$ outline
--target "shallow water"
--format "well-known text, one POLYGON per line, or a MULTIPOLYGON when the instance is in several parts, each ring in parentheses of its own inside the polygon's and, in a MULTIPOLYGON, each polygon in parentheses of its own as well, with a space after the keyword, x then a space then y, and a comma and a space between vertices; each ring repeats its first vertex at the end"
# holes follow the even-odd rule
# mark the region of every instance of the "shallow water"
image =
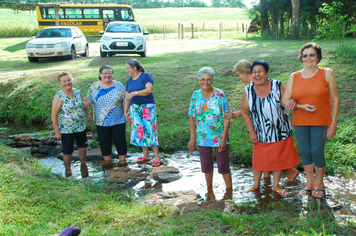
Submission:
MULTIPOLYGON (((165 191, 163 192, 193 190, 205 199, 206 187, 204 174, 201 172, 200 163, 198 152, 191 154, 184 151, 180 151, 170 155, 164 155, 163 156, 170 156, 162 159, 165 166, 174 166, 179 170, 182 177, 174 182, 168 183, 159 183, 152 179, 147 179, 136 184, 133 188, 137 197, 141 197, 150 192, 165 191)), ((341 176, 325 176, 325 181, 327 196, 323 202, 336 218, 338 222, 345 223, 351 220, 355 220, 356 212, 356 177, 345 178, 341 176)), ((231 169, 233 185, 233 196, 232 200, 236 203, 248 203, 256 205, 267 203, 271 201, 278 201, 282 198, 272 190, 271 184, 261 180, 261 187, 260 191, 245 193, 253 184, 253 176, 252 169, 243 165, 231 165, 231 169)), ((88 161, 89 177, 82 180, 94 183, 105 182, 108 175, 102 165, 102 161, 88 161)), ((281 186, 285 188, 290 195, 284 199, 287 201, 292 201, 304 187, 306 183, 305 175, 301 172, 294 184, 283 183, 286 178, 286 173, 282 173, 281 186)), ((51 168, 51 173, 65 177, 63 161, 55 157, 40 158, 39 160, 45 168, 51 168)), ((213 179, 213 185, 216 198, 218 201, 224 197, 225 186, 222 175, 218 174, 216 164, 215 165, 213 179)), ((149 164, 136 164, 137 157, 142 153, 132 153, 127 159, 130 169, 139 169, 146 165, 150 168, 149 164)), ((80 171, 80 161, 72 161, 72 167, 73 179, 82 179, 80 171)), ((298 197, 306 210, 311 198, 307 196, 298 197)), ((113 159, 115 169, 118 165, 118 159, 113 159)))

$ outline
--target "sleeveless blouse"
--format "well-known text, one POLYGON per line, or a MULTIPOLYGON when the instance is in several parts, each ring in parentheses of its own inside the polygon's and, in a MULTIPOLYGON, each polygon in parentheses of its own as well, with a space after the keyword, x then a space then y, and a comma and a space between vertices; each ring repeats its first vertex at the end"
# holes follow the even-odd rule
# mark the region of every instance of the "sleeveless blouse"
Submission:
POLYGON ((61 108, 58 115, 58 121, 60 133, 65 134, 76 133, 81 132, 85 130, 85 114, 83 108, 83 101, 81 97, 81 94, 79 90, 73 87, 74 95, 74 99, 69 97, 61 90, 56 94, 59 96, 61 104, 61 108))
POLYGON ((254 82, 244 87, 246 92, 254 130, 258 137, 259 142, 266 143, 271 143, 281 141, 288 138, 288 137, 292 136, 292 128, 289 121, 288 115, 285 113, 281 103, 281 86, 282 82, 275 80, 271 80, 271 89, 269 94, 264 98, 259 98, 255 91, 255 87, 254 82))
POLYGON ((316 107, 316 112, 309 112, 302 110, 296 108, 293 112, 293 126, 331 126, 331 112, 330 95, 329 84, 325 78, 325 68, 319 68, 318 72, 313 76, 306 79, 301 76, 301 71, 295 72, 294 74, 292 90, 292 97, 296 100, 298 104, 308 104, 312 105, 316 107))

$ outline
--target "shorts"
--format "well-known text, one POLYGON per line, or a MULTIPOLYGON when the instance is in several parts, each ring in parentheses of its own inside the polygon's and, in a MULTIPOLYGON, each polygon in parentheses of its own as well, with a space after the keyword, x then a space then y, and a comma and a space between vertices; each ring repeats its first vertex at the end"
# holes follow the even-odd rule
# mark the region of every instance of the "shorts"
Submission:
POLYGON ((229 145, 226 145, 226 150, 223 152, 219 152, 218 149, 220 147, 211 147, 199 146, 198 145, 201 164, 201 168, 203 173, 209 173, 213 172, 214 159, 213 156, 213 149, 214 149, 216 157, 218 169, 218 173, 223 174, 225 174, 230 173, 229 160, 229 145))
POLYGON ((63 153, 64 155, 68 155, 73 153, 73 151, 74 139, 76 142, 76 146, 79 148, 86 148, 88 145, 86 131, 82 131, 82 132, 66 134, 61 134, 62 143, 63 153))

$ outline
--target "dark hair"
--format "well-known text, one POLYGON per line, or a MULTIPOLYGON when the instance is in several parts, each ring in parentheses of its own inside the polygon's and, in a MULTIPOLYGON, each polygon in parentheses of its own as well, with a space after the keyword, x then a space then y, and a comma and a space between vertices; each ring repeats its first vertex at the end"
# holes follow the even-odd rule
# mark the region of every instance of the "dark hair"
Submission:
POLYGON ((145 70, 137 59, 132 59, 128 60, 125 64, 127 64, 132 68, 136 67, 137 70, 141 72, 145 72, 145 70))
POLYGON ((262 60, 257 60, 252 63, 250 69, 251 67, 251 74, 253 70, 253 67, 257 65, 262 65, 264 67, 266 74, 269 70, 269 66, 268 63, 262 60))
MULTIPOLYGON (((111 66, 107 65, 103 65, 101 68, 100 66, 99 73, 103 73, 101 72, 105 69, 110 69, 113 75, 114 72, 111 66)), ((99 76, 99 80, 101 80, 100 74, 99 76)))
POLYGON ((313 48, 315 49, 319 60, 318 63, 321 61, 322 57, 321 46, 314 42, 309 42, 305 44, 300 48, 299 56, 298 54, 298 60, 301 62, 303 62, 303 57, 302 59, 303 52, 304 50, 309 48, 313 48))

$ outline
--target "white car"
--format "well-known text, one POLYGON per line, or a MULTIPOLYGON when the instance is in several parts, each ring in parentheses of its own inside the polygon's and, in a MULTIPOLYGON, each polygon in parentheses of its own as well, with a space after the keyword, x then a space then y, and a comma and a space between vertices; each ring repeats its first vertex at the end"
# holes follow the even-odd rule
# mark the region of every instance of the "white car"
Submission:
POLYGON ((26 48, 28 59, 31 62, 36 62, 40 59, 44 58, 61 57, 65 57, 69 59, 75 59, 78 54, 88 58, 89 54, 89 45, 86 38, 80 29, 75 27, 56 26, 58 27, 48 27, 43 29, 31 40, 27 43, 26 48))
POLYGON ((138 22, 110 22, 105 30, 100 32, 103 35, 101 39, 100 52, 101 57, 111 56, 117 54, 138 54, 142 57, 146 57, 146 41, 144 35, 148 35, 148 31, 144 33, 138 22))

